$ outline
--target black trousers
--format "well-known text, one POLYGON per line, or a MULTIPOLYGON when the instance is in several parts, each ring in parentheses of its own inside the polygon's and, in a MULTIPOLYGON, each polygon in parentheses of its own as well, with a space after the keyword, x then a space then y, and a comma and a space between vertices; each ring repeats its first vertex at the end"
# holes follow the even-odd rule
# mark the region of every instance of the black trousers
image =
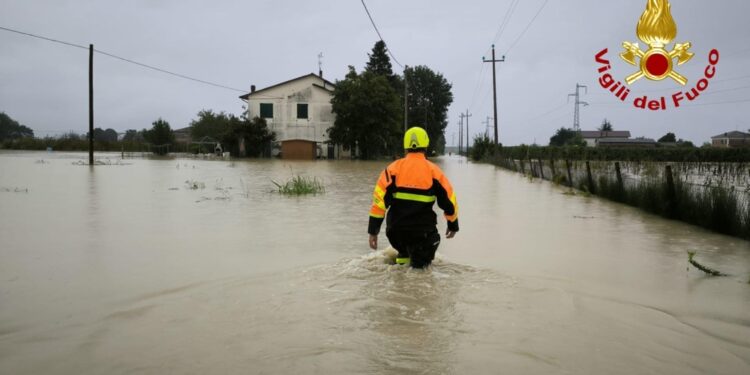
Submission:
POLYGON ((390 243, 399 253, 399 257, 409 257, 411 267, 416 268, 424 268, 430 265, 433 260, 441 239, 437 229, 430 231, 415 231, 386 229, 386 235, 390 243))

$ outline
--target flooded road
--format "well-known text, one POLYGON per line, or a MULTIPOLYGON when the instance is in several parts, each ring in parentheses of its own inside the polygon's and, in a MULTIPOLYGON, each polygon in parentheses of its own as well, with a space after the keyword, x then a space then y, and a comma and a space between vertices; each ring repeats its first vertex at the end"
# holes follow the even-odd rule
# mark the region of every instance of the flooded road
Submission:
POLYGON ((146 373, 217 374, 240 373, 487 374, 504 373, 543 374, 750 374, 750 243, 642 213, 636 209, 590 197, 564 194, 566 189, 456 157, 436 159, 457 190, 461 230, 453 240, 443 240, 434 266, 424 272, 385 264, 387 239, 381 234, 379 252, 367 248, 367 217, 374 181, 387 163, 348 161, 291 162, 124 159, 100 153, 110 165, 78 166, 83 154, 1 152, 0 157, 0 374, 99 374, 146 373), (326 194, 293 198, 276 195, 272 181, 283 182, 298 174, 322 179, 326 194), (732 276, 711 278, 687 265, 687 250, 697 251, 696 260, 732 276))

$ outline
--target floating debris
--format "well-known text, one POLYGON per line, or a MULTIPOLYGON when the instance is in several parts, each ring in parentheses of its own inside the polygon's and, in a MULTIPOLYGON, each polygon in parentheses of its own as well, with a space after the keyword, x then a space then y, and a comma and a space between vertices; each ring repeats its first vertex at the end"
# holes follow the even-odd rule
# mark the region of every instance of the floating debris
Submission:
POLYGON ((4 187, 0 187, 0 191, 4 192, 21 193, 28 193, 30 189, 26 188, 20 188, 16 187, 12 188, 4 187))
POLYGON ((197 181, 186 180, 185 183, 187 188, 191 190, 205 189, 205 183, 197 181))

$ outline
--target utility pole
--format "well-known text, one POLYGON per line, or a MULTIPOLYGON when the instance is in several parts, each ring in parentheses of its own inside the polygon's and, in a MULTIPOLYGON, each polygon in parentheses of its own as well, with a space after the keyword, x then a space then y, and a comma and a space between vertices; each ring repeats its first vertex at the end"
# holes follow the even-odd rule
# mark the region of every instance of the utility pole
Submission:
POLYGON ((463 120, 465 115, 462 112, 459 117, 460 117, 459 122, 459 155, 461 155, 463 148, 463 139, 464 135, 463 128, 463 120))
POLYGON ((575 97, 574 119, 573 126, 573 131, 580 131, 580 113, 579 106, 581 105, 586 106, 590 105, 588 103, 580 100, 580 88, 584 88, 587 94, 587 86, 581 85, 577 83, 575 93, 568 94, 568 103, 571 96, 575 97))
POLYGON ((92 166, 94 165, 94 156, 93 152, 94 148, 94 118, 93 103, 94 99, 93 94, 93 60, 94 48, 93 44, 90 44, 89 51, 89 165, 92 166))
POLYGON ((470 141, 469 122, 469 117, 473 116, 470 114, 468 108, 464 117, 466 118, 466 150, 467 158, 469 153, 470 145, 470 141))
POLYGON ((495 59, 495 46, 493 43, 492 48, 492 60, 486 60, 483 56, 483 62, 492 62, 493 82, 493 94, 494 116, 494 141, 497 146, 498 143, 498 127, 497 123, 498 119, 497 110, 497 98, 496 79, 496 75, 495 62, 505 62, 505 55, 500 59, 495 59))
POLYGON ((405 65, 404 68, 404 132, 406 132, 408 125, 407 126, 408 120, 408 82, 407 75, 408 65, 405 65))

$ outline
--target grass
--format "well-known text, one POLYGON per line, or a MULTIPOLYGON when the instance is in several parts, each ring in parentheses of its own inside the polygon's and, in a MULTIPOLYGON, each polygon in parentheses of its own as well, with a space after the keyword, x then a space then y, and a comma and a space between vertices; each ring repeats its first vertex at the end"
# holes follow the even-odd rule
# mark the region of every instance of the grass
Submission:
POLYGON ((280 194, 287 195, 293 195, 295 196, 311 194, 319 194, 325 192, 325 187, 321 181, 314 177, 306 177, 297 175, 282 185, 272 180, 271 182, 276 185, 280 194))
POLYGON ((689 263, 696 267, 698 269, 704 272, 709 275, 714 276, 727 276, 727 274, 722 273, 719 271, 712 269, 701 264, 694 260, 694 257, 696 253, 693 251, 687 251, 688 255, 689 259, 688 258, 689 263))

